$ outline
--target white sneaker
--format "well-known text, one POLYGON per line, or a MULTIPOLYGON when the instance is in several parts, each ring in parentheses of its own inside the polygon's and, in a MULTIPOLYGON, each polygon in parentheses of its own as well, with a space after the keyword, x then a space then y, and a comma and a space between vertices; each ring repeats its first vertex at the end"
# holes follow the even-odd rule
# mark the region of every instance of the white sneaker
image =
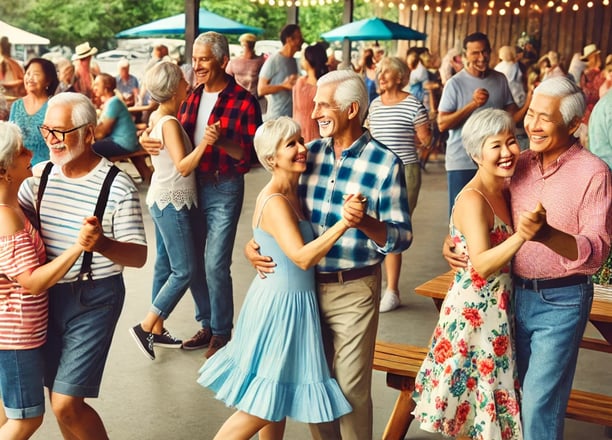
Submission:
POLYGON ((400 306, 400 299, 398 293, 392 291, 386 290, 383 296, 380 301, 379 312, 382 313, 388 312, 394 310, 400 306))

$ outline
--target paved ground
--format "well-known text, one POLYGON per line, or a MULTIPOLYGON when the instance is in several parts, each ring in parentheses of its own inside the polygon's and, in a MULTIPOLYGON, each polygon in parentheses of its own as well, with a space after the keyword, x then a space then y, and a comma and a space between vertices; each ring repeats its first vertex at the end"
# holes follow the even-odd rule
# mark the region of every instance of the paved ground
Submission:
MULTIPOLYGON (((232 411, 216 400, 210 392, 196 384, 197 371, 203 362, 202 351, 188 351, 159 348, 156 361, 149 361, 138 349, 127 330, 143 318, 149 306, 154 257, 154 235, 150 217, 146 214, 147 237, 150 241, 148 262, 143 269, 126 269, 127 297, 111 350, 99 398, 90 402, 102 416, 112 440, 209 440, 232 411)), ((445 271, 447 267, 441 256, 441 244, 447 228, 446 178, 442 163, 430 163, 424 178, 419 203, 413 220, 415 237, 413 245, 404 255, 401 289, 402 308, 380 316, 379 339, 425 345, 438 317, 432 301, 413 294, 414 287, 445 271)), ((233 272, 236 309, 238 313, 254 272, 243 256, 243 245, 251 238, 250 224, 255 196, 268 178, 267 171, 256 169, 247 175, 246 195, 234 252, 233 272)), ((612 394, 612 373, 609 355, 582 350, 574 387, 612 394)), ((398 392, 386 387, 384 373, 374 372, 373 392, 375 421, 373 438, 380 439, 398 392)), ((193 302, 188 293, 167 322, 167 327, 178 337, 189 338, 198 328, 193 317, 193 302)), ((601 426, 567 420, 565 439, 570 440, 606 440, 601 426)), ((34 436, 34 440, 61 440, 53 415, 49 412, 42 427, 34 436)), ((307 426, 289 421, 285 437, 289 440, 306 440, 310 438, 307 426)), ((441 436, 425 433, 414 423, 408 434, 407 439, 441 439, 441 436)), ((140 188, 144 200, 146 188, 140 188)))

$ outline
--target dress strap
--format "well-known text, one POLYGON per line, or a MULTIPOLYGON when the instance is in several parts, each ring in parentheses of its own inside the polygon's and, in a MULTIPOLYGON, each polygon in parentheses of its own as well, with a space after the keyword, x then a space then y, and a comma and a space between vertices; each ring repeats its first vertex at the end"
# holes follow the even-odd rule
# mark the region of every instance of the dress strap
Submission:
POLYGON ((257 221, 255 227, 259 227, 260 222, 263 214, 263 210, 268 201, 274 197, 275 197, 279 196, 286 200, 290 207, 291 207, 295 214, 298 219, 302 218, 290 202, 288 198, 284 195, 281 193, 272 193, 274 194, 269 194, 263 201, 260 208, 259 213, 257 217, 257 221))
MULTIPOLYGON (((494 216, 497 217, 497 215, 492 205, 485 195, 479 190, 475 188, 464 188, 457 196, 455 200, 456 201, 458 200, 461 195, 465 192, 470 191, 474 191, 481 195, 482 198, 486 201, 490 208, 494 216)), ((453 207, 453 212, 454 210, 454 205, 453 207)))

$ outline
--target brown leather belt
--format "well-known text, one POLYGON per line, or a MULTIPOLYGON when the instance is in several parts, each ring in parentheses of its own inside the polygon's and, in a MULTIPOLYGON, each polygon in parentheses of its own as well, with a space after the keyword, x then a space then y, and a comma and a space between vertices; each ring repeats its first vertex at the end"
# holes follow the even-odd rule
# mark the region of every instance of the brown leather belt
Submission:
POLYGON ((515 287, 520 287, 524 289, 537 291, 545 289, 567 287, 586 283, 590 282, 590 277, 585 275, 572 275, 567 277, 548 279, 525 279, 517 276, 513 276, 513 279, 515 287))
POLYGON ((334 272, 316 273, 316 279, 318 283, 337 283, 342 284, 346 282, 353 281, 368 276, 374 275, 379 267, 379 263, 375 265, 341 271, 334 272))

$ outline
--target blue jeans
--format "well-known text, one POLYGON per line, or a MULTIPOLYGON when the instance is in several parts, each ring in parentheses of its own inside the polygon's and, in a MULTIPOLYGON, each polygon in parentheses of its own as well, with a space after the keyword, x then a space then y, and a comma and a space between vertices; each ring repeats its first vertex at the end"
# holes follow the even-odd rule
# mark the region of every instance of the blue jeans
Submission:
POLYGON ((204 283, 199 282, 201 275, 196 275, 191 290, 196 307, 196 320, 201 322, 203 328, 208 326, 214 335, 230 336, 233 325, 234 306, 233 301, 233 289, 230 268, 237 227, 244 196, 244 175, 219 175, 218 177, 198 174, 200 210, 202 217, 201 227, 196 228, 200 236, 196 240, 199 246, 196 251, 204 257, 204 283))
POLYGON ((475 169, 470 169, 466 170, 461 170, 447 171, 447 180, 449 200, 449 218, 450 218, 456 197, 466 184, 474 177, 477 170, 475 169))
POLYGON ((43 384, 44 370, 44 360, 42 347, 32 349, 16 350, 0 350, 0 401, 3 405, 5 413, 8 419, 24 419, 38 417, 44 413, 45 408, 43 384))
POLYGON ((522 413, 524 440, 562 440, 565 414, 576 366, 579 347, 588 320, 593 297, 593 284, 582 284, 574 286, 541 290, 537 291, 524 289, 516 286, 514 290, 516 313, 516 343, 518 371, 522 387, 522 413))
POLYGON ((165 320, 174 309, 190 285, 192 277, 195 273, 196 259, 193 230, 193 226, 197 220, 198 209, 194 206, 190 209, 184 207, 177 211, 171 203, 161 211, 156 203, 149 208, 155 226, 156 244, 156 257, 154 271, 152 291, 152 311, 165 320))

